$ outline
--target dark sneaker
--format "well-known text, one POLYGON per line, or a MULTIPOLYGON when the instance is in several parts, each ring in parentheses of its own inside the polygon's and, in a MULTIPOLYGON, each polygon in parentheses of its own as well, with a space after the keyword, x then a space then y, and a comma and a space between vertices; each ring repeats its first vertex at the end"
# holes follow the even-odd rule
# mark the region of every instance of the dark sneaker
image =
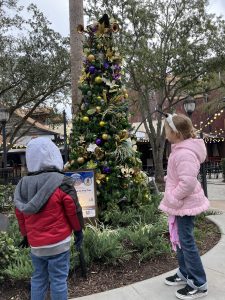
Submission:
POLYGON ((201 290, 195 289, 191 287, 188 285, 187 285, 182 289, 178 290, 176 293, 176 297, 180 299, 195 299, 203 297, 207 295, 208 293, 208 291, 206 290, 201 290))
POLYGON ((164 283, 171 286, 184 285, 187 283, 181 279, 177 274, 174 275, 166 278, 164 282, 166 282, 164 283))

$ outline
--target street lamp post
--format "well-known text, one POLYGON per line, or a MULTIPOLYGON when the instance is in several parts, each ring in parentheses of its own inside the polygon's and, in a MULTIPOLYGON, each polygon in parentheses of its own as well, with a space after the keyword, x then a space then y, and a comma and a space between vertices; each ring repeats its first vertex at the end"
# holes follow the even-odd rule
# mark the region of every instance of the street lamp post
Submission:
POLYGON ((7 155, 6 138, 6 124, 9 118, 9 113, 7 109, 5 108, 0 108, 0 121, 2 125, 2 132, 3 150, 3 165, 4 183, 7 184, 7 155))
POLYGON ((196 107, 196 102, 194 98, 190 96, 188 96, 184 101, 183 103, 184 109, 189 117, 190 118, 191 118, 192 114, 194 111, 196 107))
MULTIPOLYGON (((189 117, 190 119, 194 111, 196 107, 196 102, 194 98, 190 96, 188 96, 184 101, 183 103, 184 109, 189 117)), ((208 196, 207 189, 207 185, 206 170, 206 166, 204 161, 201 165, 200 171, 201 175, 202 186, 204 191, 204 193, 206 197, 208 196)), ((204 132, 200 131, 200 138, 203 138, 203 133, 204 132)))
POLYGON ((68 154, 67 139, 67 132, 66 127, 67 123, 66 114, 65 110, 63 110, 63 116, 64 132, 64 154, 65 164, 68 160, 68 154))

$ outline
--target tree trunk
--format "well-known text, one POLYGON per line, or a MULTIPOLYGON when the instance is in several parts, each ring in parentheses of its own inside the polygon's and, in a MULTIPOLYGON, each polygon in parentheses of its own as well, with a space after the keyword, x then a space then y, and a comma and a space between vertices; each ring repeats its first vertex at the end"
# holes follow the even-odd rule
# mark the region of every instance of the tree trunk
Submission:
POLYGON ((163 158, 165 146, 165 138, 161 137, 160 137, 158 141, 156 140, 152 149, 153 156, 155 169, 155 180, 158 185, 160 190, 163 190, 164 188, 164 175, 163 162, 163 158))
POLYGON ((78 88, 78 81, 80 77, 81 73, 82 65, 82 34, 77 33, 77 26, 80 24, 84 25, 83 16, 83 0, 70 0, 69 2, 70 24, 70 34, 71 56, 71 67, 72 89, 72 112, 73 118, 78 110, 78 106, 81 101, 81 93, 79 89, 78 88))

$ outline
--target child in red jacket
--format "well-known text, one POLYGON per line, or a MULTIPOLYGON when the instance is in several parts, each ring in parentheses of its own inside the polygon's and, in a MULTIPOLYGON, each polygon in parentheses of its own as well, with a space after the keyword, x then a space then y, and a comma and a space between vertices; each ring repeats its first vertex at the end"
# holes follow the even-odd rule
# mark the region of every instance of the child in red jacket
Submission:
POLYGON ((41 137, 32 140, 28 143, 26 151, 26 160, 28 171, 28 176, 23 177, 17 185, 14 196, 14 201, 16 209, 16 213, 21 233, 24 236, 23 245, 29 244, 31 248, 31 253, 32 263, 34 271, 31 280, 31 300, 44 300, 50 283, 51 298, 55 300, 67 300, 67 279, 69 270, 70 248, 70 243, 72 231, 75 231, 78 244, 82 242, 82 231, 83 221, 82 210, 78 200, 72 179, 60 172, 63 168, 63 162, 62 157, 58 148, 50 139, 41 137))

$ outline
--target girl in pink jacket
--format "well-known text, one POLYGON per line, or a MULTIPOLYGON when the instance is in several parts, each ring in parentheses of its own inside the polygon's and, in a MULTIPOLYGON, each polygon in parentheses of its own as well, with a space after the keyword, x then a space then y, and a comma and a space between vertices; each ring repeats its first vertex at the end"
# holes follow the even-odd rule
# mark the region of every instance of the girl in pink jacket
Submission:
POLYGON ((166 137, 172 145, 172 150, 168 162, 165 193, 159 207, 161 210, 169 215, 169 220, 171 232, 175 238, 179 268, 176 274, 165 279, 165 283, 172 286, 182 284, 187 285, 175 293, 178 299, 193 299, 205 296, 207 295, 207 282, 205 273, 197 247, 193 236, 194 222, 194 216, 208 209, 209 205, 209 201, 205 196, 200 183, 197 178, 200 168, 200 164, 204 162, 206 157, 206 148, 203 140, 196 138, 191 120, 187 117, 183 115, 172 115, 168 114, 165 123, 165 127, 166 137))

